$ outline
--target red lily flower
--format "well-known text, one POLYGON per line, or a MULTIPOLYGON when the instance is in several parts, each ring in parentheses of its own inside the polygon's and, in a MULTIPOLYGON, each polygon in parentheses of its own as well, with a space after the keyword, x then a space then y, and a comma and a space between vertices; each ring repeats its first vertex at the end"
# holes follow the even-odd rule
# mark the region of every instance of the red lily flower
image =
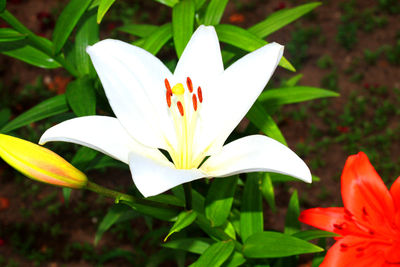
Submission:
POLYGON ((329 250, 321 266, 400 266, 400 176, 394 183, 389 191, 363 152, 350 156, 347 160, 341 178, 341 190, 344 207, 318 208, 309 209, 302 212, 299 217, 300 221, 323 230, 334 232, 340 235, 335 243, 329 250))

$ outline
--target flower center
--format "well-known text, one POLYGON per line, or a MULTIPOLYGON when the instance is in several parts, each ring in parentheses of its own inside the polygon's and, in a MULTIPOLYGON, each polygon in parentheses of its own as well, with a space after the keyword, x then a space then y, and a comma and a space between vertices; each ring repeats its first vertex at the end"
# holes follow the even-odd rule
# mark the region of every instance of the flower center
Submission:
POLYGON ((201 155, 194 157, 192 149, 193 145, 198 116, 198 111, 203 101, 202 90, 200 86, 198 86, 197 90, 194 90, 192 80, 188 76, 186 80, 187 91, 182 83, 177 83, 172 88, 167 78, 164 80, 166 89, 166 102, 173 120, 176 135, 178 142, 177 147, 173 147, 170 145, 169 153, 175 166, 179 169, 188 169, 197 168, 200 164, 204 156, 201 155))

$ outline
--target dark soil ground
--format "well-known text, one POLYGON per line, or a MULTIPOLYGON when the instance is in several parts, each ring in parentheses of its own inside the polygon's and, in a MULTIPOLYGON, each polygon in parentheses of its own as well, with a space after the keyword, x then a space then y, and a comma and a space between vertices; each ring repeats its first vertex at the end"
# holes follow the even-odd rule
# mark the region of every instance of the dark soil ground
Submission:
MULTIPOLYGON (((285 56, 295 63, 299 73, 303 74, 300 85, 319 87, 338 91, 341 96, 334 99, 314 101, 286 106, 274 115, 288 143, 309 165, 320 181, 309 185, 298 182, 283 184, 277 183, 275 188, 276 194, 277 212, 273 213, 266 208, 265 221, 266 228, 283 230, 285 212, 291 192, 298 190, 302 208, 336 206, 341 205, 340 186, 340 173, 348 156, 362 150, 369 155, 373 164, 389 186, 400 173, 400 128, 398 111, 400 82, 399 50, 396 55, 393 48, 400 39, 399 13, 394 13, 374 0, 357 0, 352 5, 350 1, 326 1, 312 13, 268 37, 267 41, 276 41, 286 46, 285 56), (377 56, 370 56, 366 51, 377 52, 377 56), (352 32, 353 24, 357 29, 352 32)), ((148 220, 137 218, 105 234, 98 246, 94 247, 93 242, 98 223, 112 204, 111 200, 100 198, 89 192, 73 191, 70 204, 66 206, 60 189, 30 181, 17 174, 1 162, 0 169, 0 266, 51 266, 94 266, 100 256, 112 251, 129 251, 140 261, 147 261, 158 249, 156 245, 162 240, 164 234, 150 238, 145 234, 149 232, 148 220), (136 246, 144 240, 142 250, 136 246)), ((5 56, 0 56, 1 96, 12 94, 10 107, 14 116, 22 112, 47 97, 29 89, 36 86, 62 92, 69 78, 63 71, 39 69, 5 56)), ((8 3, 8 9, 34 32, 50 37, 55 16, 67 1, 37 0, 15 0, 8 3)), ((304 1, 276 1, 236 0, 229 3, 222 21, 247 27, 263 19, 275 10, 293 7, 304 1)), ((110 170, 106 172, 88 173, 97 182, 111 188, 119 188, 123 191, 132 185, 129 171, 110 170)), ((133 13, 149 23, 160 23, 160 17, 169 18, 168 9, 142 1, 138 3, 132 1, 132 6, 145 7, 143 11, 133 13)), ((103 24, 103 37, 108 36, 114 27, 123 24, 117 13, 111 13, 103 24)), ((276 72, 273 82, 277 85, 294 74, 281 69, 276 72)), ((125 256, 107 262, 105 266, 127 265, 129 261, 125 256)), ((27 130, 26 134, 36 141, 41 132, 27 130)), ((163 229, 166 225, 155 223, 152 229, 163 229)), ((130 10, 125 10, 122 17, 126 18, 130 10)))

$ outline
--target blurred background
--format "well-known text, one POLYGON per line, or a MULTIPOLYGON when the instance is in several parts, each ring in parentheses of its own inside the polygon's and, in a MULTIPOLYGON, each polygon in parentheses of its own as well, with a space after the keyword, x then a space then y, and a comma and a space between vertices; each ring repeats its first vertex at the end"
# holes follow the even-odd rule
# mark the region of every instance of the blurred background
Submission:
MULTIPOLYGON (((312 171, 321 180, 309 185, 297 182, 275 184, 276 210, 271 210, 265 205, 265 224, 269 229, 282 230, 284 225, 284 216, 291 191, 298 189, 301 208, 341 206, 340 185, 340 175, 347 156, 363 150, 388 186, 400 175, 400 20, 400 2, 396 0, 377 0, 339 1, 327 0, 312 12, 268 37, 267 42, 275 41, 285 45, 285 55, 297 69, 296 74, 279 68, 268 86, 277 88, 296 75, 299 80, 298 84, 324 88, 340 93, 340 97, 310 101, 305 103, 288 105, 274 113, 274 118, 277 122, 290 147, 307 162, 312 171)), ((96 247, 93 242, 99 221, 103 218, 113 201, 85 191, 72 191, 70 203, 65 203, 61 189, 28 180, 0 161, 0 266, 92 266, 97 265, 114 266, 131 264, 141 266, 146 262, 150 267, 164 261, 163 266, 168 266, 168 253, 158 247, 168 229, 168 224, 152 221, 145 217, 132 215, 133 219, 116 225, 105 234, 96 247)), ((4 55, 0 55, 0 127, 9 120, 51 96, 64 93, 67 85, 71 79, 65 71, 40 69, 4 55)), ((107 14, 101 25, 101 39, 114 38, 134 42, 133 37, 119 27, 130 23, 144 23, 160 25, 171 19, 170 9, 158 3, 146 0, 136 1, 121 0, 116 2, 107 14)), ((20 21, 38 35, 51 38, 56 19, 68 1, 52 0, 7 0, 7 7, 20 21)), ((230 0, 221 23, 234 24, 245 28, 262 20, 274 11, 295 7, 305 1, 230 0)), ((88 176, 99 183, 126 192, 133 184, 127 166, 122 166, 89 172, 88 176)), ((42 133, 54 123, 50 119, 17 130, 18 135, 36 143, 42 133)), ((56 143, 48 146, 62 156, 70 160, 77 145, 56 143)), ((169 66, 176 65, 176 56, 172 47, 167 47, 158 55, 169 66)), ((252 127, 245 118, 238 128, 239 132, 252 127)), ((0 27, 7 27, 6 23, 0 21, 0 27)))

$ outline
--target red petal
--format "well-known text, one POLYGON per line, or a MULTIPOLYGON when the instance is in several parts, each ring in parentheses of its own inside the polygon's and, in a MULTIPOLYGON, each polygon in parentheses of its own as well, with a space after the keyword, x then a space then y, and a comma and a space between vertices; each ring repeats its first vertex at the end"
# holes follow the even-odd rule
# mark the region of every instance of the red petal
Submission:
POLYGON ((341 178, 341 189, 344 206, 347 209, 354 215, 358 222, 371 229, 376 229, 378 228, 382 230, 389 229, 390 221, 394 219, 395 209, 392 198, 385 185, 369 161, 367 156, 362 152, 360 152, 356 155, 350 156, 347 160, 341 178))
POLYGON ((393 183, 391 187, 390 192, 391 195, 397 210, 397 212, 400 212, 400 177, 398 177, 394 183, 393 183))
POLYGON ((369 243, 365 238, 356 237, 352 236, 348 236, 342 239, 341 239, 334 244, 328 251, 323 262, 319 267, 328 267, 351 266, 382 266, 385 262, 384 254, 382 250, 382 246, 377 245, 369 243))
POLYGON ((344 208, 334 207, 329 208, 315 208, 306 210, 302 212, 299 217, 299 221, 310 225, 320 229, 328 231, 337 233, 342 235, 361 233, 361 231, 354 223, 345 212, 344 208))

